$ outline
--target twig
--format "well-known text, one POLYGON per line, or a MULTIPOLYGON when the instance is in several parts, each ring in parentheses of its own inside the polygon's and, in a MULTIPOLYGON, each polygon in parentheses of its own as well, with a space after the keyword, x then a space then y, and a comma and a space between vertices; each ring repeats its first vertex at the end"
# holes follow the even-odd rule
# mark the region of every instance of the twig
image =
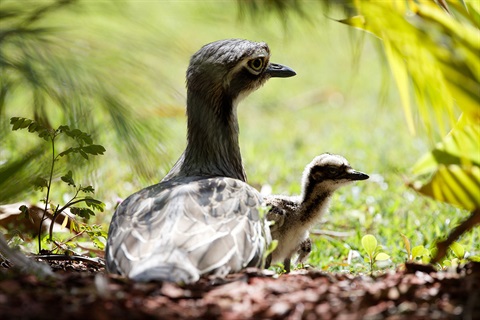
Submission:
POLYGON ((470 216, 452 231, 449 235, 446 240, 437 243, 437 253, 433 259, 432 259, 431 263, 434 264, 440 261, 446 254, 448 247, 463 234, 468 231, 472 229, 475 225, 480 224, 480 207, 471 212, 470 216))
POLYGON ((346 238, 352 235, 352 232, 346 232, 327 230, 315 230, 309 233, 312 235, 324 236, 328 236, 336 238, 346 238))
POLYGON ((105 264, 104 260, 100 258, 90 258, 81 256, 71 255, 62 255, 52 254, 49 254, 45 255, 37 255, 31 256, 34 258, 38 260, 69 261, 78 261, 92 263, 99 265, 103 267, 105 264))

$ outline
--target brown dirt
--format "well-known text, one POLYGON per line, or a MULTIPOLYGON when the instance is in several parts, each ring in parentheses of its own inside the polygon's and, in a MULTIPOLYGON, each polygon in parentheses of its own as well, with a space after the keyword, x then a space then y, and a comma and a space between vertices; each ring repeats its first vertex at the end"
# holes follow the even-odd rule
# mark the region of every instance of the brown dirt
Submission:
POLYGON ((0 269, 0 319, 191 319, 480 319, 480 263, 471 263, 452 272, 437 272, 422 266, 408 265, 406 270, 389 273, 376 277, 324 273, 313 270, 298 270, 288 274, 277 276, 272 272, 253 269, 229 276, 225 279, 205 278, 192 285, 183 286, 167 283, 134 283, 120 277, 105 274, 104 269, 94 262, 72 261, 49 261, 57 277, 49 280, 40 280, 31 275, 22 275, 3 265, 0 269))

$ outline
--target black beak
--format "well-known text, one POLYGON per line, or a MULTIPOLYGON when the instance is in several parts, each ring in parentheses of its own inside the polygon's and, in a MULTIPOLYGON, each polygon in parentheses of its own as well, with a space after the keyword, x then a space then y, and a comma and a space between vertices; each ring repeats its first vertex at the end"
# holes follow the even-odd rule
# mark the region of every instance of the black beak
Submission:
POLYGON ((358 171, 356 171, 352 169, 353 170, 348 171, 346 175, 346 178, 350 180, 365 180, 369 178, 370 177, 366 174, 358 171))
POLYGON ((269 73, 271 77, 278 77, 282 78, 291 77, 296 75, 296 72, 290 68, 286 66, 279 64, 273 63, 269 63, 265 71, 268 75, 269 73))

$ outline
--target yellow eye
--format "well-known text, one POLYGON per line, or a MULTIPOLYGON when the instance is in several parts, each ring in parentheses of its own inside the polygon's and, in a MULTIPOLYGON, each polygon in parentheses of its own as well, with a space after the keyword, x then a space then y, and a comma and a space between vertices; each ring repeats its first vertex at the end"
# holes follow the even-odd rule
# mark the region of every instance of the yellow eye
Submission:
POLYGON ((248 63, 249 67, 254 71, 260 71, 262 69, 264 62, 265 61, 261 58, 255 58, 257 59, 250 60, 248 63))

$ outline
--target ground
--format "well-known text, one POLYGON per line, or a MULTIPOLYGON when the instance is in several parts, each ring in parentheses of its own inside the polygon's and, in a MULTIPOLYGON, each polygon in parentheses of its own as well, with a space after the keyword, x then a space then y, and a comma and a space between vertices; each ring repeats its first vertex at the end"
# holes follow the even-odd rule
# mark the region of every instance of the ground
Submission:
POLYGON ((98 263, 83 261, 61 261, 51 260, 50 264, 54 270, 56 277, 48 280, 40 280, 31 275, 23 275, 3 264, 0 275, 0 319, 11 319, 127 319, 369 319, 480 319, 480 263, 470 263, 456 270, 447 272, 437 272, 425 266, 408 265, 405 270, 383 274, 377 277, 326 273, 314 270, 298 270, 278 276, 267 270, 250 269, 229 276, 225 279, 205 278, 192 285, 183 286, 167 283, 134 283, 118 276, 108 275, 98 263))

